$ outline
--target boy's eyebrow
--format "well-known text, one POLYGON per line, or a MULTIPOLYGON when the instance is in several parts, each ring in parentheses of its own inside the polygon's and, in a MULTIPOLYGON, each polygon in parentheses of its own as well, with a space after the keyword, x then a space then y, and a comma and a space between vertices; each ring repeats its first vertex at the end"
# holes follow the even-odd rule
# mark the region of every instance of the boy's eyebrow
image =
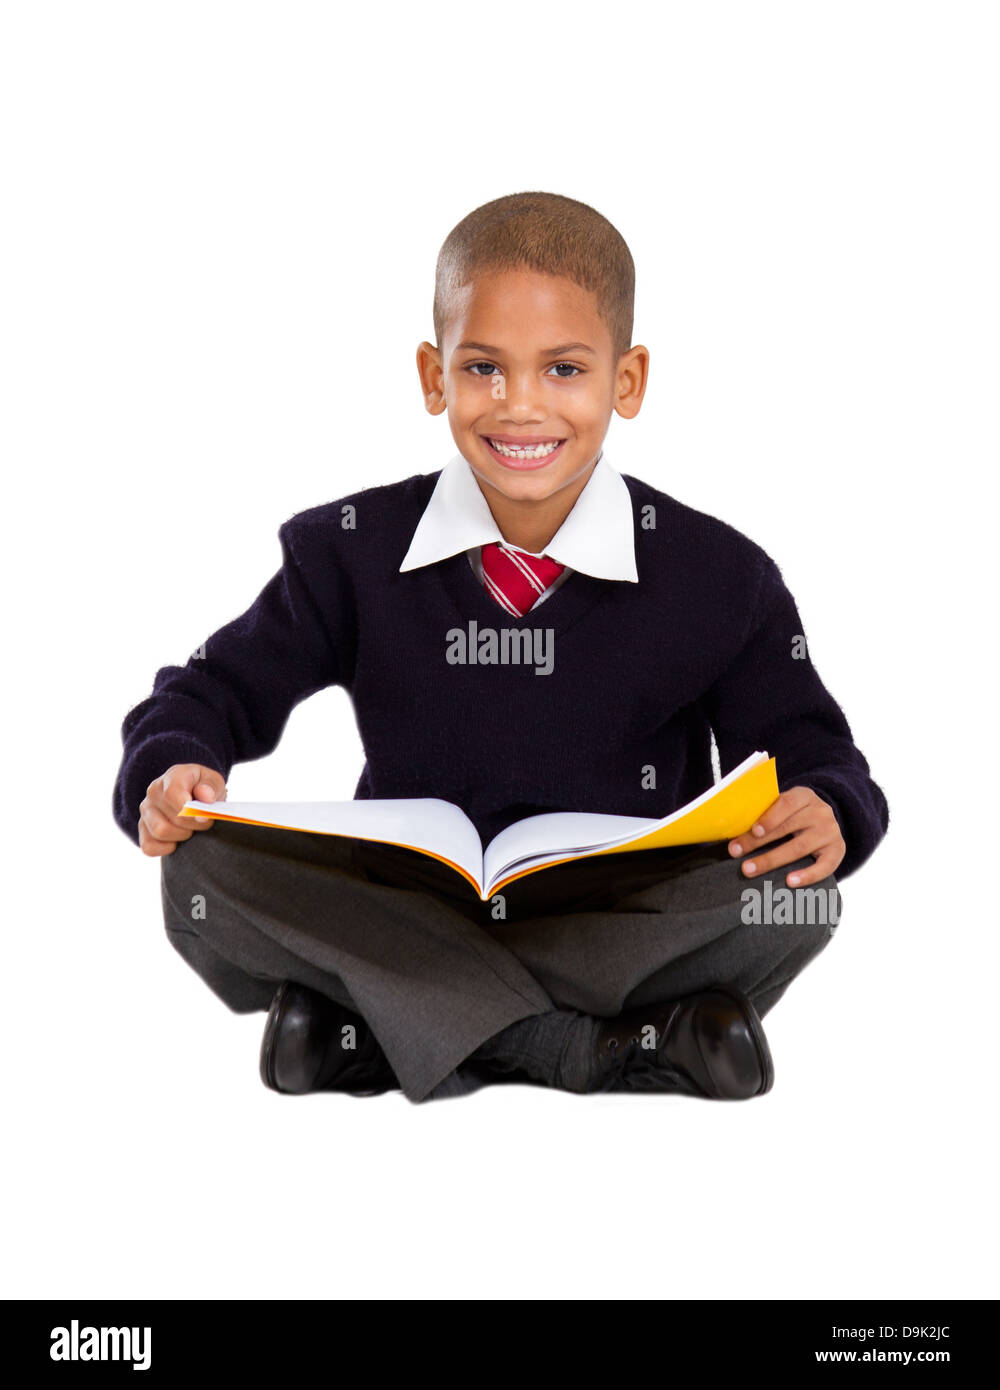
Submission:
MULTIPOLYGON (((542 351, 539 355, 544 357, 555 356, 574 350, 580 350, 594 354, 595 350, 587 344, 578 342, 565 344, 542 351)), ((475 350, 498 356, 502 353, 501 349, 493 345, 489 345, 473 341, 464 341, 457 345, 456 350, 475 350)))

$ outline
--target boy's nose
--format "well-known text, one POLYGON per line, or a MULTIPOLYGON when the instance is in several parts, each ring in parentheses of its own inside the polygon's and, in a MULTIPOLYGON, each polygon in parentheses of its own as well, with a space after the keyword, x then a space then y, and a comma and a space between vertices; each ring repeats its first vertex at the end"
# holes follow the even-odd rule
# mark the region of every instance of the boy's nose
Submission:
POLYGON ((525 413, 541 412, 542 418, 546 412, 543 403, 544 390, 534 373, 511 373, 506 380, 504 401, 505 413, 512 418, 521 418, 525 413))
POLYGON ((514 425, 522 427, 527 424, 540 424, 546 417, 546 412, 541 408, 536 408, 528 403, 523 403, 508 408, 500 418, 500 423, 514 425))

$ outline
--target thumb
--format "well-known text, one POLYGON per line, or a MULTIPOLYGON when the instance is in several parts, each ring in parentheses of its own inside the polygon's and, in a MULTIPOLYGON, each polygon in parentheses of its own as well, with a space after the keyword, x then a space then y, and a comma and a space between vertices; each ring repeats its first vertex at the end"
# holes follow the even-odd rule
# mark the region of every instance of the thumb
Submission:
POLYGON ((222 775, 213 769, 201 767, 199 771, 199 779, 193 788, 192 799, 208 802, 226 799, 226 787, 225 780, 222 775))

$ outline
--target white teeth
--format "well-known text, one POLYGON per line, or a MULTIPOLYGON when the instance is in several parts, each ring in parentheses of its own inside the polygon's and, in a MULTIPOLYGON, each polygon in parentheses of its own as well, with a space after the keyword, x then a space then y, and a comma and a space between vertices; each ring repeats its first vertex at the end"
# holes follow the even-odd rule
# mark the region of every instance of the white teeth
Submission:
POLYGON ((546 444, 542 444, 526 449, 519 449, 508 446, 491 438, 490 443, 497 452, 504 456, 520 460, 535 459, 545 457, 554 451, 562 441, 546 444))

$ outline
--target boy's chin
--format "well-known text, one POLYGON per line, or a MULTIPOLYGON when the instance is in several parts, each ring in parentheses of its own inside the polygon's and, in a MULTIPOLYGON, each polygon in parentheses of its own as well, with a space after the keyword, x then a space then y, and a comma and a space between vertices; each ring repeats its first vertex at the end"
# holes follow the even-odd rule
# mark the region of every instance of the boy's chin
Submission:
POLYGON ((474 469, 481 478, 510 500, 523 500, 540 501, 560 490, 567 482, 566 478, 557 474, 546 473, 544 469, 520 474, 513 470, 508 471, 497 465, 487 465, 477 462, 474 469))

